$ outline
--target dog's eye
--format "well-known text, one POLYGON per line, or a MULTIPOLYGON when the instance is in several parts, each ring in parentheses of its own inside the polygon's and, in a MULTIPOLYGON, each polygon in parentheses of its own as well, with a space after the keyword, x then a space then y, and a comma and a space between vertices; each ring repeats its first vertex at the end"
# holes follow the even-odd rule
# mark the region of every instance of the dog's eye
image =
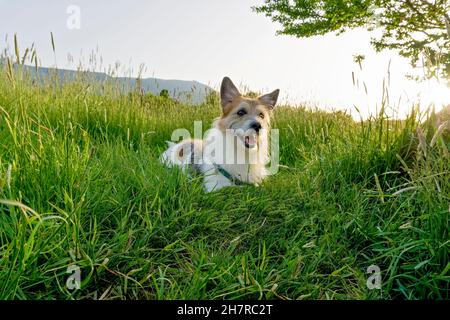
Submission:
POLYGON ((237 114, 239 116, 244 116, 247 112, 244 110, 242 109, 238 111, 237 114))
POLYGON ((264 119, 265 115, 262 113, 260 113, 259 116, 261 119, 264 119))

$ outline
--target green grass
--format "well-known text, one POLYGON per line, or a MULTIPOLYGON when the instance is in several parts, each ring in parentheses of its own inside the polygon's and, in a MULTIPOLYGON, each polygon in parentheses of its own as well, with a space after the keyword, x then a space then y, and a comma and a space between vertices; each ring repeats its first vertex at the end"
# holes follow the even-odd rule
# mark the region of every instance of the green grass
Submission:
POLYGON ((119 94, 112 85, 102 89, 82 79, 74 83, 56 86, 50 78, 43 87, 35 85, 15 71, 5 68, 0 71, 0 200, 0 266, 0 299, 374 299, 449 299, 449 254, 450 166, 446 142, 440 138, 433 146, 421 144, 418 153, 414 151, 417 122, 414 114, 406 121, 390 121, 381 117, 358 123, 339 112, 331 113, 281 106, 276 109, 274 126, 280 130, 280 171, 259 187, 232 187, 204 195, 200 179, 189 180, 177 170, 164 168, 157 160, 175 128, 187 128, 192 132, 194 120, 203 120, 205 130, 219 113, 219 104, 211 103, 198 106, 181 105, 166 99, 119 94), (66 288, 67 268, 72 265, 81 267, 82 289, 73 291, 66 288), (366 268, 374 264, 381 268, 382 290, 368 290, 366 268))

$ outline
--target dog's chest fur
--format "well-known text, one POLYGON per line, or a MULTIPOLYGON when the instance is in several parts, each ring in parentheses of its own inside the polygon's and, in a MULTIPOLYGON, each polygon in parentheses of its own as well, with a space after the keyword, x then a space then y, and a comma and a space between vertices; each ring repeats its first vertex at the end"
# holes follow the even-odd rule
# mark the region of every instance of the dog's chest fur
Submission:
MULTIPOLYGON (((203 163, 199 168, 204 176, 205 191, 217 190, 223 187, 237 184, 218 171, 218 165, 222 168, 235 179, 243 183, 256 185, 260 184, 267 175, 267 171, 265 166, 265 162, 267 158, 267 150, 251 151, 246 150, 237 143, 226 143, 224 149, 224 157, 226 161, 227 155, 234 155, 234 162, 227 161, 219 162, 207 152, 203 152, 203 163)), ((226 139, 223 137, 216 136, 224 133, 218 130, 205 137, 204 144, 214 143, 215 138, 226 139)), ((214 150, 214 147, 210 149, 214 150)))

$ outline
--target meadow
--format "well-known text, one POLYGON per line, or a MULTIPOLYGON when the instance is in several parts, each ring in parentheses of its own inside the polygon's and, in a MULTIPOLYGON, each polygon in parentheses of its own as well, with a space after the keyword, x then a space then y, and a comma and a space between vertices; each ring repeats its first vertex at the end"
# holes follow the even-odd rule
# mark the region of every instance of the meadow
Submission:
POLYGON ((385 118, 383 110, 376 117, 363 121, 355 121, 343 112, 328 112, 280 105, 276 109, 273 127, 280 130, 280 170, 259 186, 232 187, 208 194, 203 193, 200 177, 190 180, 179 171, 163 167, 157 160, 175 128, 193 129, 194 121, 203 121, 204 131, 221 112, 217 98, 211 95, 205 103, 197 106, 180 104, 170 99, 139 93, 123 94, 111 84, 95 84, 81 76, 77 81, 63 84, 51 77, 38 84, 15 68, 3 65, 0 72, 0 299, 394 299, 448 299, 450 278, 449 241, 450 179, 449 140, 431 128, 418 129, 427 118, 412 106, 410 117, 402 121, 385 118), (381 273, 380 289, 368 287, 367 267, 376 265, 381 273), (74 267, 80 270, 81 288, 73 289, 66 285, 74 267))

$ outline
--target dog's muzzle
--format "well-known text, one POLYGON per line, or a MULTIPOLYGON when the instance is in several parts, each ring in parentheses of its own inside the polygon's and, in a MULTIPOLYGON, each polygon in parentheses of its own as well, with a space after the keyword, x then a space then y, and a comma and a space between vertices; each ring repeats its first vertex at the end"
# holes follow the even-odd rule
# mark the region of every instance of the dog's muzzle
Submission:
POLYGON ((242 135, 244 144, 246 148, 251 149, 257 147, 259 133, 262 128, 261 124, 257 122, 253 122, 250 126, 250 128, 242 135))

